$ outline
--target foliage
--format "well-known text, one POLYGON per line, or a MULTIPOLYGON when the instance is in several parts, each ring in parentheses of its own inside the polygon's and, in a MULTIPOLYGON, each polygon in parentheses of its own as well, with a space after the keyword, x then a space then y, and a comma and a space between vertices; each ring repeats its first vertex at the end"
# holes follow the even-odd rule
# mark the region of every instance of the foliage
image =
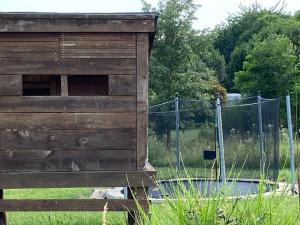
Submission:
POLYGON ((272 35, 263 40, 255 40, 254 47, 246 57, 243 66, 243 70, 235 73, 235 77, 234 81, 238 89, 249 95, 254 95, 261 90, 265 97, 281 96, 285 95, 285 91, 291 89, 295 75, 295 63, 297 58, 294 54, 294 49, 292 43, 287 37, 280 35, 272 35))
MULTIPOLYGON (((284 12, 284 2, 279 1, 275 6, 269 9, 264 9, 257 3, 249 7, 241 7, 240 12, 232 15, 228 18, 225 24, 216 28, 214 32, 216 33, 215 46, 224 56, 226 63, 226 71, 227 75, 223 83, 229 92, 239 92, 245 95, 255 95, 259 89, 264 97, 269 97, 284 96, 286 90, 290 90, 292 98, 292 105, 294 116, 297 102, 295 98, 297 86, 299 86, 299 72, 300 40, 300 22, 299 11, 292 16, 284 12)), ((281 121, 285 121, 284 116, 284 104, 282 104, 281 111, 281 121)), ((300 124, 300 118, 297 123, 300 124)))
POLYGON ((234 83, 235 72, 242 70, 244 61, 249 52, 254 47, 253 42, 253 38, 258 35, 262 38, 266 38, 270 35, 276 34, 281 35, 285 35, 290 38, 290 39, 295 46, 299 46, 299 24, 297 24, 295 18, 284 13, 282 8, 278 9, 274 7, 270 9, 263 9, 259 4, 255 4, 250 7, 242 7, 240 12, 229 17, 226 24, 216 29, 218 35, 215 41, 216 48, 224 55, 226 62, 227 79, 223 82, 229 91, 241 91, 235 88, 234 83))
MULTIPOLYGON (((212 114, 212 109, 210 103, 218 91, 225 100, 226 90, 222 87, 218 81, 225 78, 225 60, 213 46, 213 36, 204 32, 200 33, 191 27, 195 19, 195 13, 200 6, 193 3, 193 0, 161 0, 158 4, 157 9, 143 1, 145 11, 155 11, 159 12, 158 25, 156 37, 150 60, 149 95, 150 105, 161 103, 175 98, 176 97, 187 99, 200 99, 205 101, 200 107, 201 111, 198 115, 194 114, 189 116, 194 118, 199 117, 205 117, 212 114)), ((169 151, 171 147, 171 131, 175 125, 170 120, 170 116, 166 115, 166 117, 162 120, 158 117, 153 118, 155 126, 150 127, 156 134, 161 135, 166 134, 169 151)), ((182 118, 181 128, 185 126, 184 122, 186 118, 182 118)))
POLYGON ((159 12, 158 26, 155 43, 152 52, 150 63, 150 82, 149 86, 150 92, 150 103, 153 104, 167 101, 177 96, 184 98, 189 98, 198 99, 203 98, 208 100, 213 98, 214 93, 210 88, 212 83, 216 84, 217 78, 223 79, 225 75, 225 66, 223 57, 219 53, 213 46, 212 38, 205 34, 197 32, 191 27, 195 19, 195 13, 200 6, 193 3, 193 0, 163 0, 158 3, 158 7, 154 8, 150 5, 143 1, 145 11, 155 11, 159 12))

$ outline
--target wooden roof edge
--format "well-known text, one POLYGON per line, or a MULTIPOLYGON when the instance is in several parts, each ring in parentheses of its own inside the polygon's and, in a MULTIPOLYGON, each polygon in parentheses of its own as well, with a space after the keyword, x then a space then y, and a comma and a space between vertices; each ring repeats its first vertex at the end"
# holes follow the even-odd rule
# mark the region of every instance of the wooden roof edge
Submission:
POLYGON ((31 19, 29 18, 38 19, 42 19, 42 18, 46 19, 48 18, 53 19, 57 18, 58 19, 88 19, 86 20, 92 19, 123 20, 154 20, 156 19, 158 14, 154 12, 149 13, 139 12, 117 13, 74 13, 76 12, 68 13, 46 12, 0 12, 0 18, 22 19, 31 19))

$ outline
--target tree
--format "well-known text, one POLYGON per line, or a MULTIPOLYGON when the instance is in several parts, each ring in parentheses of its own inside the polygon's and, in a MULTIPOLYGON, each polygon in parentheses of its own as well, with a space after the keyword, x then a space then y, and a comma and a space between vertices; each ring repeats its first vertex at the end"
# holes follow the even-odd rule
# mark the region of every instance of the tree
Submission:
POLYGON ((288 15, 282 13, 282 8, 278 8, 279 4, 275 6, 270 9, 264 9, 257 3, 249 7, 241 6, 240 11, 236 14, 231 15, 227 20, 226 24, 217 28, 215 31, 217 33, 217 37, 215 40, 215 46, 220 52, 224 56, 226 63, 226 69, 227 77, 223 83, 229 91, 236 91, 234 88, 234 73, 242 69, 245 58, 250 48, 249 43, 252 40, 253 36, 261 32, 265 28, 272 24, 276 24, 280 20, 288 18, 288 15))
MULTIPOLYGON (((207 35, 200 33, 191 27, 195 19, 195 13, 199 7, 199 5, 194 4, 193 0, 161 0, 158 4, 157 9, 143 1, 145 11, 155 11, 159 12, 158 24, 156 37, 150 60, 149 97, 150 104, 155 104, 167 101, 176 97, 192 99, 202 99, 208 102, 213 98, 213 90, 221 90, 223 95, 227 92, 221 86, 216 79, 217 75, 221 80, 224 75, 225 67, 224 59, 214 48, 212 40, 207 35)), ((171 121, 156 117, 156 127, 152 127, 157 135, 167 134, 167 146, 170 146, 171 128, 171 121)), ((209 104, 202 104, 200 115, 210 115, 211 109, 209 104)))
POLYGON ((235 73, 234 81, 237 88, 248 95, 256 95, 257 91, 261 91, 265 97, 281 96, 285 94, 285 91, 291 89, 294 81, 296 69, 296 62, 297 58, 294 54, 294 48, 292 42, 286 36, 273 34, 263 40, 258 39, 253 43, 254 47, 247 56, 243 64, 243 70, 235 73))
POLYGON ((202 98, 211 99, 212 96, 207 96, 207 90, 209 86, 204 84, 208 81, 217 80, 216 76, 224 77, 224 61, 222 65, 222 56, 213 47, 212 40, 208 42, 205 35, 198 32, 191 27, 195 19, 195 13, 200 5, 193 4, 193 0, 163 0, 158 3, 158 8, 154 8, 143 0, 144 10, 149 11, 155 11, 159 12, 158 27, 155 41, 151 56, 150 65, 150 81, 149 85, 150 93, 150 103, 154 104, 170 100, 178 95, 184 98, 192 98, 197 99, 202 98))

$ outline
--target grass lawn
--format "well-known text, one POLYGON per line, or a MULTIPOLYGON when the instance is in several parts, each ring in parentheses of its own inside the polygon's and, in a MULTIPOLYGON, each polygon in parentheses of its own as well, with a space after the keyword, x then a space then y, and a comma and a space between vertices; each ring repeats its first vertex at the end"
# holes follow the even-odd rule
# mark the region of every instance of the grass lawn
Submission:
MULTIPOLYGON (((240 200, 237 202, 231 200, 227 200, 221 196, 211 201, 200 201, 198 193, 186 193, 185 196, 178 196, 178 200, 174 202, 168 201, 165 203, 151 206, 151 222, 146 220, 146 224, 153 225, 167 224, 174 225, 219 224, 242 224, 264 224, 268 225, 279 224, 285 225, 290 224, 300 224, 297 217, 299 216, 298 201, 297 197, 290 197, 286 196, 266 198, 260 197, 254 200, 240 200), (229 221, 233 222, 227 223, 229 221)), ((10 225, 85 225, 102 224, 102 212, 92 212, 14 212, 8 214, 8 220, 10 225)), ((22 199, 77 199, 88 198, 94 189, 89 188, 85 188, 65 189, 40 189, 8 190, 5 191, 5 198, 22 199)), ((108 213, 106 217, 109 224, 126 224, 126 213, 108 213)), ((191 177, 200 177, 206 169, 193 168, 189 167, 179 173, 179 177, 186 177, 187 173, 191 177)), ((171 178, 178 177, 174 170, 164 167, 158 169, 158 179, 163 178, 171 178)), ((284 178, 288 176, 288 170, 282 170, 279 175, 284 178)))
MULTIPOLYGON (((243 225, 245 224, 286 225, 299 224, 298 200, 296 196, 292 197, 283 196, 277 197, 264 198, 259 195, 257 199, 251 200, 241 200, 237 201, 227 200, 222 197, 217 197, 213 200, 205 201, 200 201, 196 193, 192 193, 184 196, 180 196, 176 202, 168 201, 162 204, 155 204, 151 206, 151 222, 146 220, 146 224, 157 225, 172 225, 221 224, 239 224, 243 225)), ((102 213, 92 212, 55 212, 51 213, 47 212, 18 212, 8 213, 8 220, 10 225, 94 225, 102 224, 102 213)), ((90 189, 38 189, 34 190, 10 190, 5 193, 7 198, 81 198, 88 197, 92 190, 90 189)), ((106 217, 109 224, 125 224, 126 218, 126 213, 108 213, 106 217)))
MULTIPOLYGON (((102 218, 101 213, 93 212, 13 212, 8 214, 8 219, 9 225, 86 225, 101 224, 102 218)), ((55 189, 33 189, 11 190, 5 190, 5 198, 22 199, 76 199, 89 198, 90 194, 92 193, 93 189, 85 188, 55 189)), ((109 213, 107 216, 109 221, 111 221, 111 224, 124 224, 121 222, 125 221, 125 213, 109 213)))

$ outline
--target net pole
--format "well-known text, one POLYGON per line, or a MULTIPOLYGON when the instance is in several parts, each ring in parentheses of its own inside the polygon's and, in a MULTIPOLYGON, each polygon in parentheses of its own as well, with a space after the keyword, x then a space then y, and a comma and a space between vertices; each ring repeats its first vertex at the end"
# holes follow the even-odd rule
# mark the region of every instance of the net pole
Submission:
MULTIPOLYGON (((215 146, 214 147, 216 148, 214 149, 216 153, 217 152, 218 144, 218 127, 217 112, 217 107, 215 107, 215 114, 214 133, 215 137, 213 138, 215 138, 214 142, 215 146)), ((218 176, 218 163, 216 159, 216 166, 215 164, 216 169, 215 169, 216 174, 215 177, 216 175, 216 180, 219 179, 218 176)))
POLYGON ((258 111, 258 116, 259 130, 259 134, 260 152, 260 169, 263 176, 264 176, 265 172, 265 159, 264 142, 263 126, 262 119, 262 108, 261 95, 259 91, 258 93, 257 99, 258 111))
POLYGON ((226 182, 226 177, 225 160, 224 146, 223 137, 222 120, 222 112, 221 108, 220 99, 219 95, 218 95, 216 103, 217 113, 217 117, 218 135, 219 145, 220 163, 220 172, 221 180, 223 183, 226 182))
POLYGON ((176 97, 175 100, 175 109, 176 125, 176 172, 178 173, 180 170, 180 148, 179 131, 179 119, 180 121, 179 112, 179 104, 178 97, 176 97))
POLYGON ((287 93, 286 98, 286 104, 287 116, 288 134, 289 147, 290 157, 290 164, 291 176, 292 188, 292 192, 295 193, 295 168, 294 153, 293 138, 292 123, 291 112, 290 97, 289 93, 287 93))

